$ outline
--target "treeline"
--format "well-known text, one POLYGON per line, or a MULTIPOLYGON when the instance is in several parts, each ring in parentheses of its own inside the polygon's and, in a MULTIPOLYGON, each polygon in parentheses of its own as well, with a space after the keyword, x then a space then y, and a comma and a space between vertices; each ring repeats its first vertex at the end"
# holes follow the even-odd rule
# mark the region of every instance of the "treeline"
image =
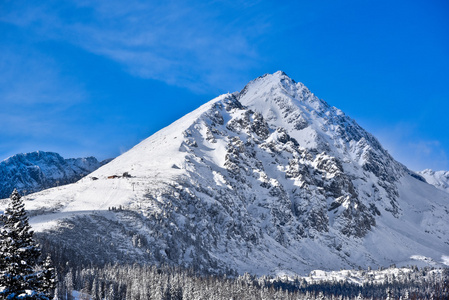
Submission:
POLYGON ((297 277, 289 280, 264 276, 256 277, 247 274, 237 277, 202 275, 192 269, 188 270, 165 266, 161 267, 134 265, 108 265, 101 267, 81 267, 71 268, 64 274, 59 274, 59 281, 56 291, 57 299, 72 299, 72 291, 80 291, 80 299, 109 300, 121 300, 130 299, 134 300, 147 299, 168 300, 191 299, 318 299, 449 299, 449 271, 438 272, 439 276, 431 275, 430 269, 415 270, 413 276, 406 276, 392 280, 388 278, 383 283, 369 283, 361 285, 340 281, 326 281, 310 284, 302 277, 297 277))

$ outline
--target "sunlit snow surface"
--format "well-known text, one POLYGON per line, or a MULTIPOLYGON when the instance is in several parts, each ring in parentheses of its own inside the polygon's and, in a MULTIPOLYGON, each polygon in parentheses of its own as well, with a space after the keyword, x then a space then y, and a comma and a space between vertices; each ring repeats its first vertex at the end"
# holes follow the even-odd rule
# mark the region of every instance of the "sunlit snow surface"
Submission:
POLYGON ((449 256, 443 255, 441 258, 443 263, 447 266, 449 266, 449 256))
MULTIPOLYGON (((47 190, 25 197, 33 228, 40 233, 62 225, 61 220, 84 216, 91 216, 124 224, 128 231, 148 236, 149 247, 157 246, 162 256, 176 264, 188 265, 197 250, 207 251, 210 260, 218 261, 218 268, 229 267, 243 273, 282 275, 307 274, 315 269, 330 270, 397 265, 447 265, 449 252, 449 194, 409 175, 411 171, 392 159, 375 139, 339 110, 318 99, 300 83, 295 83, 282 72, 255 79, 240 93, 223 95, 214 99, 145 140, 130 150, 76 183, 47 190), (352 186, 341 191, 340 206, 331 208, 336 199, 322 192, 327 183, 342 175, 333 161, 339 162, 352 186), (362 213, 375 220, 375 224, 359 235, 343 233, 362 213), (308 214, 322 215, 325 230, 311 224, 301 237, 299 232, 308 214), (390 177, 382 179, 365 166, 375 157, 390 177), (176 233, 183 237, 173 242, 179 249, 176 259, 164 256, 173 243, 165 242, 176 233), (294 159, 307 169, 302 175, 286 176, 294 159), (268 125, 268 134, 252 127, 258 117, 257 112, 268 125), (157 220, 167 234, 162 236, 145 219, 157 220), (293 206, 302 204, 308 213, 296 213, 293 206), (375 207, 380 214, 368 212, 360 212, 363 207, 375 207), (134 214, 118 213, 110 210, 119 207, 134 214), (132 177, 107 178, 114 175, 122 176, 127 171, 132 177), (235 106, 236 98, 244 107, 235 106), (323 161, 328 163, 325 171, 322 165, 323 161), (387 191, 398 194, 392 198, 387 191), (344 214, 352 209, 350 216, 344 214)), ((114 230, 108 238, 120 239, 120 247, 137 257, 146 251, 131 244, 131 237, 114 230)))
POLYGON ((449 192, 449 171, 435 171, 428 169, 424 170, 417 173, 423 176, 428 183, 444 191, 449 192))

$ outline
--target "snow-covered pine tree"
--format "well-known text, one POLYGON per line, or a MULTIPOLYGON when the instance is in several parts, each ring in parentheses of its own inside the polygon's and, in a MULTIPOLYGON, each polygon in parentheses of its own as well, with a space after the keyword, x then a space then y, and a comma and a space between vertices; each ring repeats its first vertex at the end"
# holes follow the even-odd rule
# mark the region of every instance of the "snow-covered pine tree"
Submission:
POLYGON ((10 197, 10 202, 3 215, 0 215, 0 259, 2 262, 0 264, 0 299, 48 299, 47 292, 42 286, 42 270, 38 271, 39 267, 38 260, 41 253, 37 243, 33 239, 33 232, 30 227, 24 205, 18 192, 14 190, 10 197))
POLYGON ((45 293, 46 295, 51 296, 55 290, 56 288, 57 281, 56 276, 56 271, 51 260, 51 256, 47 256, 46 260, 43 262, 42 266, 42 270, 40 276, 41 283, 40 288, 41 286, 41 292, 45 293))

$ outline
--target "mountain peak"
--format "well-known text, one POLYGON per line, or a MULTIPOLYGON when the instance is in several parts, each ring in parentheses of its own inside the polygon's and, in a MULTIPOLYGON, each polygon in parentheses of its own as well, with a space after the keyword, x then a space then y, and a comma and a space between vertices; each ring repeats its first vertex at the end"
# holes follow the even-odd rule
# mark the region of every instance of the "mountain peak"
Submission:
POLYGON ((374 137, 342 112, 319 99, 300 83, 296 83, 281 71, 254 79, 240 92, 217 97, 143 141, 130 150, 75 184, 33 195, 27 203, 29 209, 50 214, 35 217, 33 223, 53 241, 56 248, 63 244, 71 245, 75 239, 82 260, 97 259, 112 263, 125 257, 131 262, 180 264, 187 267, 194 265, 202 270, 212 272, 231 268, 256 274, 303 273, 317 268, 334 269, 411 263, 411 257, 430 257, 436 261, 447 251, 449 225, 446 214, 449 195, 413 177, 407 168, 394 160, 374 137), (50 230, 54 220, 72 216, 54 230, 50 230))
POLYGON ((282 71, 278 71, 272 74, 266 74, 255 79, 248 83, 240 93, 240 95, 244 95, 248 93, 261 93, 278 92, 285 93, 293 97, 297 96, 298 91, 303 91, 307 93, 311 92, 301 83, 297 83, 292 79, 288 75, 282 71))

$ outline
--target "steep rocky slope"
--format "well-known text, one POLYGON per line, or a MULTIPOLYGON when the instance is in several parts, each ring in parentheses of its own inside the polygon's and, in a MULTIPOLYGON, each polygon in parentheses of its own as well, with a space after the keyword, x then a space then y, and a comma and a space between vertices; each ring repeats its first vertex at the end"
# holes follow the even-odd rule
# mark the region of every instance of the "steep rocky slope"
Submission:
POLYGON ((316 97, 302 83, 297 83, 281 72, 260 77, 251 82, 240 92, 220 96, 158 132, 79 182, 28 196, 26 204, 33 216, 32 223, 46 245, 86 261, 105 262, 109 261, 163 263, 191 266, 210 272, 233 270, 262 274, 304 273, 317 268, 332 270, 343 268, 387 266, 391 264, 428 263, 441 264, 449 248, 448 223, 449 195, 426 183, 422 178, 394 160, 375 138, 342 112, 316 97))

